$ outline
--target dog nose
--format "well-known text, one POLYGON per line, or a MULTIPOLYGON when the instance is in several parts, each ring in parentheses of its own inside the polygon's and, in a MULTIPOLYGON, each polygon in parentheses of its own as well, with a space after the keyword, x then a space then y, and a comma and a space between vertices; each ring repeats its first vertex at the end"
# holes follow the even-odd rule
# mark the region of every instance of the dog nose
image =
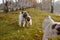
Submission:
POLYGON ((57 32, 57 35, 60 35, 60 32, 57 32))
POLYGON ((57 31, 60 31, 60 27, 59 28, 58 26, 57 31))
POLYGON ((60 35, 60 27, 56 29, 58 30, 56 31, 58 31, 57 34, 60 35))

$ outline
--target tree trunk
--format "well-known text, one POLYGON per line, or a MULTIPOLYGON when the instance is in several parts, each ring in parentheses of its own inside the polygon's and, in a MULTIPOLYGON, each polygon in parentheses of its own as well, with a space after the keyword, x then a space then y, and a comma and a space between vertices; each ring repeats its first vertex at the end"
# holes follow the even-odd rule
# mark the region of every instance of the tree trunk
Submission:
POLYGON ((54 0, 52 0, 51 5, 51 13, 55 12, 54 11, 54 0))
POLYGON ((7 0, 4 7, 4 10, 7 14, 8 10, 8 2, 7 0))
POLYGON ((51 13, 53 13, 54 7, 53 9, 53 5, 51 5, 51 13))
POLYGON ((2 0, 3 4, 3 11, 4 9, 5 4, 4 6, 4 0, 2 0))

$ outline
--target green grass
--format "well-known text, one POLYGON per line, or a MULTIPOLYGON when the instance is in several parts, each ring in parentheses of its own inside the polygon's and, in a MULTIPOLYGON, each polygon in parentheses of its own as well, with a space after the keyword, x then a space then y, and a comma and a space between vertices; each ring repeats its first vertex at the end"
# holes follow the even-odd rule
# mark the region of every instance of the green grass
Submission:
POLYGON ((33 22, 33 25, 32 26, 23 28, 24 27, 19 27, 18 23, 18 19, 19 13, 21 11, 8 12, 8 14, 7 15, 3 13, 0 13, 0 40, 42 40, 42 34, 43 36, 42 29, 42 23, 44 19, 47 15, 51 15, 54 20, 56 21, 60 21, 60 16, 56 15, 52 13, 42 11, 37 9, 31 8, 30 9, 26 9, 29 13, 32 18, 33 22))

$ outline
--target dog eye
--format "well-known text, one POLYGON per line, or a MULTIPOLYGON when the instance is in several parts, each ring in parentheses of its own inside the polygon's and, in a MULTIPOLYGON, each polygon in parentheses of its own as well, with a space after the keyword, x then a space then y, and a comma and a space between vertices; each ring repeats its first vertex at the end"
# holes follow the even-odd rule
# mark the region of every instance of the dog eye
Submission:
POLYGON ((52 27, 53 30, 55 28, 57 24, 53 24, 52 27))

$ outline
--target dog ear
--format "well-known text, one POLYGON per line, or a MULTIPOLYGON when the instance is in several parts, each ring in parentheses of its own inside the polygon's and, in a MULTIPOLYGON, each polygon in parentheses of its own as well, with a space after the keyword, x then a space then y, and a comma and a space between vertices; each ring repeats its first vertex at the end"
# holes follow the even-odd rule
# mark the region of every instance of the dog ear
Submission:
POLYGON ((53 24, 52 27, 53 30, 55 28, 57 24, 53 24))

